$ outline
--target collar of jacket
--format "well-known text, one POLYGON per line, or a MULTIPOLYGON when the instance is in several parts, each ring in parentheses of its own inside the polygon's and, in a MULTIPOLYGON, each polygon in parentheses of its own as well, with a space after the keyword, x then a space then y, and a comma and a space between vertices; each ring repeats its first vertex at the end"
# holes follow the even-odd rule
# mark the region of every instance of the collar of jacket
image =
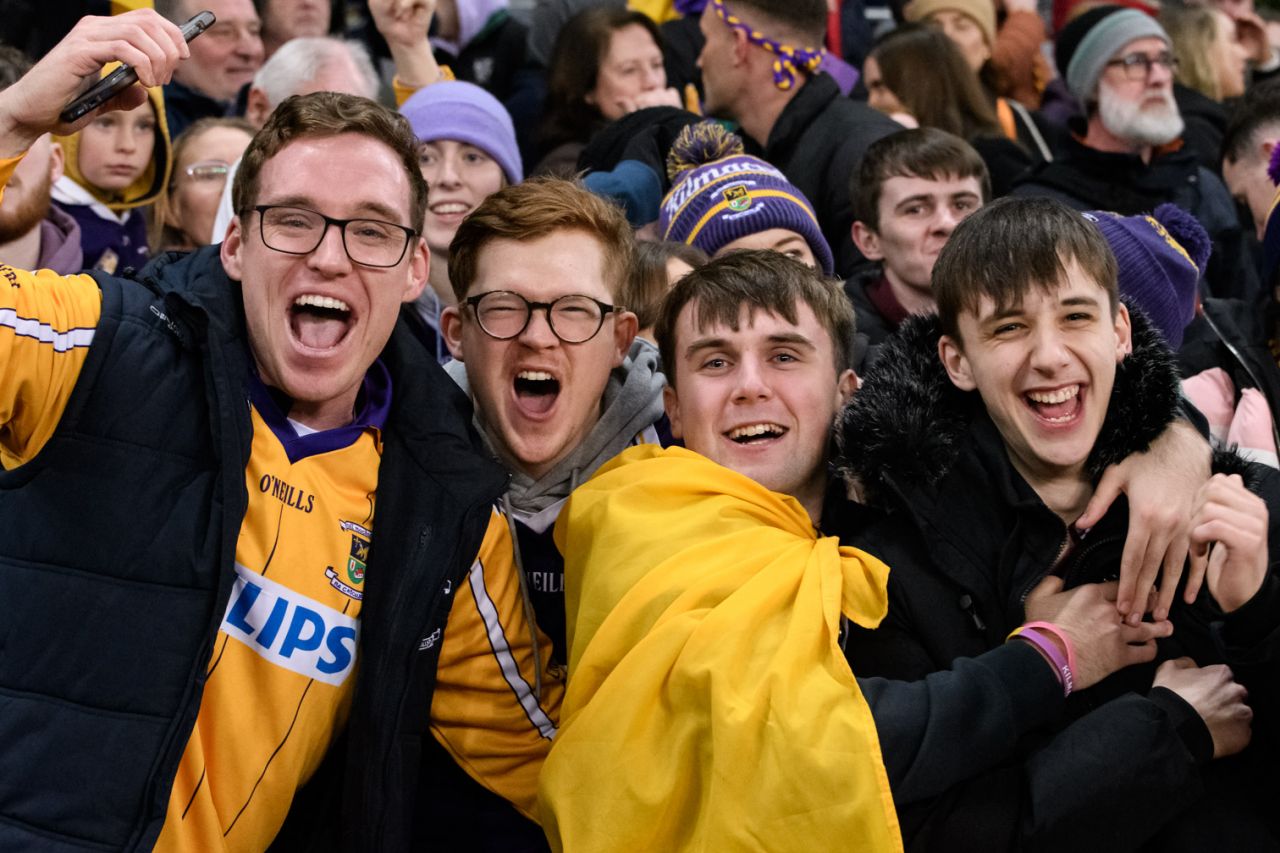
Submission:
POLYGON ((807 77, 804 83, 783 109, 769 134, 763 150, 771 156, 764 158, 776 162, 777 149, 794 141, 828 105, 840 95, 838 83, 829 74, 820 71, 807 77))
POLYGON ((81 232, 77 221, 58 206, 51 204, 44 220, 40 223, 41 235, 40 255, 37 261, 37 269, 50 269, 62 275, 70 275, 83 270, 83 253, 81 245, 81 232))
POLYGON ((1135 186, 1163 190, 1182 183, 1196 168, 1195 154, 1183 145, 1181 137, 1168 145, 1156 149, 1151 160, 1145 162, 1138 153, 1103 151, 1087 145, 1074 135, 1069 135, 1063 142, 1063 148, 1056 162, 1066 164, 1090 179, 1101 183, 1118 182, 1127 187, 1135 186))
POLYGON ((1220 132, 1224 132, 1229 116, 1227 108, 1223 103, 1212 99, 1200 92, 1175 81, 1173 85, 1173 94, 1179 110, 1184 119, 1195 117, 1208 122, 1220 132))
MULTIPOLYGON (((888 487, 912 492, 932 489, 955 465, 960 451, 975 424, 992 424, 978 393, 961 391, 952 385, 936 353, 941 331, 936 316, 911 317, 894 336, 885 342, 875 366, 844 411, 837 428, 837 470, 858 479, 872 501, 888 487)), ((1119 365, 1104 424, 1086 466, 1095 479, 1107 467, 1133 453, 1145 450, 1177 414, 1180 399, 1179 378, 1172 354, 1140 311, 1131 306, 1134 351, 1119 365)))
POLYGON ((163 89, 164 98, 171 109, 180 109, 184 112, 189 112, 194 115, 227 114, 227 110, 231 102, 217 100, 191 87, 185 85, 175 80, 171 80, 163 89))

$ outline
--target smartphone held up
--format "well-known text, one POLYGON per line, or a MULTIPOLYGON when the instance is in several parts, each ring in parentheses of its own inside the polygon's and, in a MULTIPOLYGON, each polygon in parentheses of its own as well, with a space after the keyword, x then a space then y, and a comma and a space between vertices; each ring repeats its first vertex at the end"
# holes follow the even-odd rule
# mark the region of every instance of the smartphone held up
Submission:
MULTIPOLYGON (((59 116, 62 122, 72 123, 96 109, 138 81, 137 72, 130 65, 122 65, 101 79, 66 106, 59 116)), ((186 42, 190 42, 207 29, 217 20, 211 11, 206 10, 198 13, 183 24, 180 29, 186 42)))

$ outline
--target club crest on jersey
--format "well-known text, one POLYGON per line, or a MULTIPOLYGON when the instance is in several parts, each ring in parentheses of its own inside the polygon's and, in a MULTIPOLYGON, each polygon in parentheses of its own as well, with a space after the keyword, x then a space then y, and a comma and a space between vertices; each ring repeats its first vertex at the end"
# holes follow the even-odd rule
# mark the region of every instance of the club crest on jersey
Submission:
POLYGON ((351 583, 360 584, 364 581, 370 541, 354 534, 352 538, 351 553, 348 560, 347 573, 351 583))
POLYGON ((364 582, 372 533, 366 528, 354 522, 342 520, 339 527, 351 534, 351 546, 346 565, 345 577, 340 577, 337 571, 331 566, 326 567, 325 573, 331 585, 341 593, 358 601, 363 599, 363 592, 359 588, 364 582))
POLYGON ((746 186, 742 184, 736 184, 723 190, 723 196, 730 209, 736 212, 741 212, 750 208, 753 203, 746 186))

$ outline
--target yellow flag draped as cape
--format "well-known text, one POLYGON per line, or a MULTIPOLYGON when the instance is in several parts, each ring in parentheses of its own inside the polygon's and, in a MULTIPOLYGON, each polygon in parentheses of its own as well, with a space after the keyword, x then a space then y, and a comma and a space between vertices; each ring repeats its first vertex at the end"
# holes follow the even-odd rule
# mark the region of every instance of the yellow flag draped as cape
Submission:
POLYGON ((572 494, 556 525, 555 540, 565 558, 569 676, 560 729, 540 778, 540 814, 553 848, 571 853, 639 850, 902 851, 898 823, 870 711, 837 643, 840 614, 873 629, 887 613, 887 567, 873 557, 817 534, 800 503, 685 449, 637 446, 622 453, 572 494))

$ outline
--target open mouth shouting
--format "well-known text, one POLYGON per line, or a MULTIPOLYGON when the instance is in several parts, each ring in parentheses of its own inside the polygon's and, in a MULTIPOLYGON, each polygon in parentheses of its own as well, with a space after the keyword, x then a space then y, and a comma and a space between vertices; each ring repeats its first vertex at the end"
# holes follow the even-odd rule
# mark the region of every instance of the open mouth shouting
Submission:
POLYGON ((770 422, 760 422, 736 427, 723 433, 728 439, 739 445, 748 446, 766 445, 781 438, 788 431, 786 427, 770 422))
POLYGON ((348 304, 340 299, 316 294, 304 294, 297 297, 289 309, 289 326, 294 339, 303 350, 318 351, 332 350, 343 342, 354 325, 354 315, 348 304))
POLYGON ((1081 385, 1073 384, 1052 390, 1027 392, 1022 397, 1039 421, 1054 427, 1071 425, 1079 418, 1082 410, 1081 385))
POLYGON ((517 407, 523 416, 533 419, 542 419, 550 413, 559 397, 561 388, 560 380, 550 372, 542 370, 524 369, 517 372, 513 380, 513 392, 517 407))

